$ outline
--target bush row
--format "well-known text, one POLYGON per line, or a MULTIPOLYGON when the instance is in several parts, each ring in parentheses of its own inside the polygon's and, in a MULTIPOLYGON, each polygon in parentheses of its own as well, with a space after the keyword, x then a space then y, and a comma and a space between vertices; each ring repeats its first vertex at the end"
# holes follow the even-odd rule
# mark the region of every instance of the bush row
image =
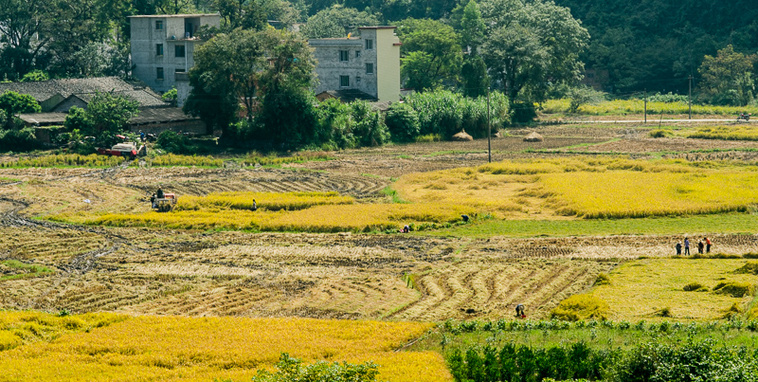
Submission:
POLYGON ((475 320, 465 321, 446 320, 441 327, 446 332, 457 334, 462 333, 507 331, 511 332, 518 331, 543 330, 566 330, 603 327, 608 329, 665 332, 673 332, 678 331, 695 332, 719 330, 744 330, 754 332, 758 331, 758 320, 733 320, 720 322, 716 321, 699 323, 695 322, 686 323, 663 321, 649 323, 643 320, 635 323, 624 321, 594 320, 573 322, 557 320, 542 320, 538 321, 501 319, 496 321, 479 321, 475 320))
POLYGON ((467 382, 512 381, 537 382, 553 379, 564 380, 578 378, 597 381, 620 382, 653 381, 679 382, 704 381, 737 382, 758 380, 758 365, 755 352, 750 352, 744 348, 718 345, 712 339, 696 340, 690 338, 685 342, 675 345, 652 342, 637 345, 629 350, 594 350, 582 342, 542 349, 522 345, 506 344, 500 350, 486 345, 483 349, 472 347, 464 353, 457 349, 448 359, 451 371, 456 381, 467 382))

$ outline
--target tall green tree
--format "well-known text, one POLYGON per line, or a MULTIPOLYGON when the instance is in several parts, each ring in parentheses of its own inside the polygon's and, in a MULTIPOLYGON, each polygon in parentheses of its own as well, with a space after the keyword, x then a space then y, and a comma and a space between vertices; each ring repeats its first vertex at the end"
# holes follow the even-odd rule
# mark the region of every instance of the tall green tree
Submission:
POLYGON ((260 85, 261 110, 258 116, 260 125, 262 125, 261 135, 272 139, 276 142, 295 146, 309 143, 314 141, 314 129, 316 125, 316 115, 314 109, 315 97, 310 89, 315 79, 314 72, 315 64, 311 50, 306 41, 297 35, 281 30, 267 30, 268 41, 266 55, 270 64, 261 76, 260 85))
POLYGON ((6 91, 0 95, 0 111, 2 111, 2 118, 0 118, 0 122, 4 122, 3 125, 4 128, 9 128, 13 126, 14 118, 16 115, 24 113, 37 113, 41 111, 41 108, 37 101, 31 96, 26 94, 22 94, 12 91, 6 91))
POLYGON ((185 103, 184 110, 201 118, 210 130, 219 129, 225 132, 236 119, 241 102, 244 106, 249 120, 253 119, 256 93, 261 75, 267 69, 266 44, 270 43, 265 37, 266 32, 237 29, 228 34, 219 34, 208 41, 195 51, 195 66, 189 70, 189 79, 193 89, 185 103))
POLYGON ((496 85, 506 93, 511 103, 519 101, 544 101, 550 86, 558 84, 574 84, 582 78, 583 64, 579 57, 589 40, 589 34, 579 21, 572 17, 569 9, 555 5, 552 1, 532 0, 483 0, 481 4, 482 17, 488 28, 486 42, 482 45, 481 53, 496 85))
POLYGON ((301 29, 301 33, 306 37, 311 39, 318 38, 331 38, 346 37, 349 33, 356 34, 359 26, 374 26, 380 24, 378 17, 372 14, 352 8, 342 7, 344 6, 336 4, 331 7, 320 11, 314 15, 308 18, 306 25, 301 29))
POLYGON ((758 60, 758 55, 747 55, 735 51, 732 45, 728 45, 726 48, 719 50, 716 56, 706 55, 698 71, 701 75, 700 92, 702 99, 713 104, 742 106, 746 105, 754 99, 756 89, 753 74, 754 65, 758 60))
POLYGON ((407 86, 419 90, 427 90, 440 86, 443 82, 456 83, 463 58, 463 54, 460 42, 460 37, 450 26, 438 21, 426 19, 409 19, 403 21, 398 28, 398 35, 402 42, 401 51, 405 56, 402 60, 401 72, 407 86))
POLYGON ((258 2, 254 0, 216 0, 215 5, 223 19, 224 23, 224 30, 229 31, 239 28, 258 30, 263 29, 266 25, 267 20, 262 8, 258 2))

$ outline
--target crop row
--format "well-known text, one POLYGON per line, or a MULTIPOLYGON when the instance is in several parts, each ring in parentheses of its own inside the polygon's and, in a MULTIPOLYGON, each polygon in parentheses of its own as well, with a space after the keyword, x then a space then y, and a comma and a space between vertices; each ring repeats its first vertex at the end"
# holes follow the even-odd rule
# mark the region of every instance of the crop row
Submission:
POLYGON ((418 228, 426 226, 445 225, 461 220, 461 215, 470 212, 464 207, 451 207, 434 204, 338 204, 336 205, 315 205, 311 207, 292 211, 240 210, 216 208, 212 209, 184 210, 167 213, 150 212, 141 214, 108 214, 100 216, 78 215, 58 215, 52 220, 67 221, 89 224, 129 227, 140 226, 166 228, 195 229, 225 229, 267 231, 342 232, 346 231, 361 232, 393 230, 408 224, 418 228))
POLYGON ((258 209, 270 211, 289 210, 300 210, 319 205, 337 205, 354 203, 354 198, 347 196, 342 196, 336 192, 298 192, 284 193, 262 192, 226 192, 210 194, 205 196, 185 196, 180 198, 176 207, 177 211, 190 210, 197 211, 214 208, 240 210, 254 210, 254 200, 258 209))
POLYGON ((727 140, 737 140, 758 141, 758 128, 751 126, 715 126, 713 127, 702 128, 695 132, 688 135, 688 138, 712 139, 727 140))
MULTIPOLYGON (((142 165, 158 167, 189 166, 222 168, 227 162, 231 162, 238 166, 277 165, 288 163, 296 163, 314 160, 325 160, 329 159, 328 155, 322 152, 304 153, 300 155, 284 157, 266 156, 254 154, 239 158, 222 159, 209 156, 166 154, 147 157, 142 161, 142 165)), ((21 157, 8 161, 0 162, 0 168, 8 168, 83 167, 102 168, 111 167, 124 163, 125 157, 108 156, 93 154, 88 155, 72 154, 54 154, 29 157, 21 157)), ((135 161, 130 165, 135 166, 140 165, 140 161, 135 161)))

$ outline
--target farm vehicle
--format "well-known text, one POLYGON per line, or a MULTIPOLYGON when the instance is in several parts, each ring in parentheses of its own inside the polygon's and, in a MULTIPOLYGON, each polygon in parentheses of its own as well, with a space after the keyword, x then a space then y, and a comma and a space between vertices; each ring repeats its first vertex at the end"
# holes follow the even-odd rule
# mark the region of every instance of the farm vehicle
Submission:
POLYGON ((138 149, 134 143, 120 143, 115 145, 109 149, 105 148, 97 148, 97 153, 103 155, 119 156, 126 157, 132 159, 139 155, 146 155, 146 149, 144 145, 138 149))
POLYGON ((168 212, 172 210, 176 204, 177 198, 174 193, 165 193, 162 198, 155 195, 152 196, 151 199, 152 208, 158 212, 168 212))

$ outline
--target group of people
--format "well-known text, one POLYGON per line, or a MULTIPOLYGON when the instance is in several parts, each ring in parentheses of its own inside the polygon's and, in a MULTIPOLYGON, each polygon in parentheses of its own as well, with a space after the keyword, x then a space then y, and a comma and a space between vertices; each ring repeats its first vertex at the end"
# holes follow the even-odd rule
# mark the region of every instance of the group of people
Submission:
MULTIPOLYGON (((698 249, 698 254, 710 253, 712 242, 707 237, 703 237, 700 241, 699 239, 697 245, 698 249)), ((684 247, 684 255, 691 255, 690 250, 690 241, 686 236, 684 239, 684 245, 682 245, 682 242, 677 242, 675 246, 677 256, 682 254, 682 250, 684 247)))

